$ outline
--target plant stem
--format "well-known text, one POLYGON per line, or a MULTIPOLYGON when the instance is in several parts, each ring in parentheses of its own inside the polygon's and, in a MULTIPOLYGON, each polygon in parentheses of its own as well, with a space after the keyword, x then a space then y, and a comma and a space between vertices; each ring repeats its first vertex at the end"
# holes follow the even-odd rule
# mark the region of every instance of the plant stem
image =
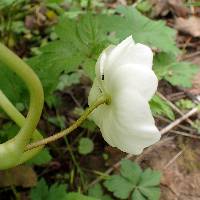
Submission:
MULTIPOLYGON (((25 118, 15 107, 9 100, 1 90, 0 91, 0 106, 5 112, 19 127, 23 127, 23 126, 25 123, 25 118)), ((23 153, 23 154, 18 160, 18 164, 20 164, 24 162, 32 157, 38 153, 43 147, 43 146, 36 148, 32 150, 23 153)), ((39 131, 35 130, 31 139, 34 141, 36 141, 42 139, 43 137, 40 133, 39 131)))
POLYGON ((91 106, 86 109, 79 119, 68 128, 47 138, 41 140, 28 145, 27 144, 26 150, 30 150, 34 148, 39 147, 39 146, 47 144, 57 140, 67 135, 80 126, 87 118, 91 112, 99 106, 103 104, 109 104, 110 102, 110 97, 106 96, 102 96, 94 102, 91 106))
POLYGON ((64 139, 68 150, 71 156, 73 162, 76 167, 79 174, 80 174, 80 178, 83 189, 85 185, 84 182, 84 174, 79 164, 76 159, 70 144, 66 136, 64 136, 64 139))
POLYGON ((93 10, 92 9, 92 4, 91 0, 88 0, 87 5, 87 11, 93 10))
POLYGON ((32 135, 35 130, 40 118, 43 106, 44 101, 44 97, 43 90, 41 83, 37 76, 31 68, 21 59, 15 54, 7 48, 7 47, 0 43, 0 61, 4 63, 7 67, 17 74, 25 83, 30 93, 30 102, 29 109, 27 117, 23 126, 15 137, 8 141, 0 145, 0 169, 4 169, 15 166, 19 162, 19 158, 23 153, 26 146, 30 141, 32 135))
POLYGON ((38 123, 40 118, 44 100, 43 89, 40 81, 37 76, 31 68, 21 59, 4 45, 0 44, 0 61, 1 61, 21 78, 25 83, 29 90, 30 94, 30 106, 25 125, 23 126, 16 137, 16 138, 19 148, 25 147, 25 145, 29 142, 30 138, 36 127, 38 123))

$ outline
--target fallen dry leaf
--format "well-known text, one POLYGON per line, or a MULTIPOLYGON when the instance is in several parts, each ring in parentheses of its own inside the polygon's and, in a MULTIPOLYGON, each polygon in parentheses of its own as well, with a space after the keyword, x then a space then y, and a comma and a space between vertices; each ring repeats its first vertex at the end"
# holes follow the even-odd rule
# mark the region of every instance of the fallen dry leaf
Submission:
POLYGON ((193 36, 194 37, 200 37, 200 18, 192 16, 188 18, 187 19, 179 17, 180 18, 176 18, 175 23, 175 28, 180 31, 186 33, 187 33, 193 36))
POLYGON ((189 12, 187 7, 185 7, 184 2, 181 0, 168 0, 168 4, 170 8, 170 9, 176 16, 181 17, 185 17, 188 15, 188 11, 189 12))
POLYGON ((37 176, 32 167, 28 166, 20 166, 4 171, 0 171, 0 187, 7 187, 12 185, 15 186, 21 186, 26 188, 27 187, 32 187, 36 185, 37 181, 37 176))
POLYGON ((175 15, 179 17, 185 17, 187 16, 189 12, 187 7, 185 6, 183 1, 181 0, 150 0, 150 1, 153 6, 153 16, 155 17, 162 16, 166 16, 170 11, 175 15))

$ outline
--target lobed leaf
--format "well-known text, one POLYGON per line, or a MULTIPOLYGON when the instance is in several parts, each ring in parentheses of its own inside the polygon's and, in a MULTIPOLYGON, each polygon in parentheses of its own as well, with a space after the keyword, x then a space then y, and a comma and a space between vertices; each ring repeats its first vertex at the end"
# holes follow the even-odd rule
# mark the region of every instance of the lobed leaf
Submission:
POLYGON ((114 196, 119 198, 122 199, 127 199, 129 196, 134 187, 133 184, 124 178, 118 175, 114 175, 109 178, 109 179, 104 182, 104 186, 111 192, 113 192, 114 196))
POLYGON ((129 160, 123 160, 121 163, 121 165, 120 172, 122 176, 130 181, 131 181, 132 184, 136 186, 140 178, 142 171, 139 165, 136 164, 129 160))

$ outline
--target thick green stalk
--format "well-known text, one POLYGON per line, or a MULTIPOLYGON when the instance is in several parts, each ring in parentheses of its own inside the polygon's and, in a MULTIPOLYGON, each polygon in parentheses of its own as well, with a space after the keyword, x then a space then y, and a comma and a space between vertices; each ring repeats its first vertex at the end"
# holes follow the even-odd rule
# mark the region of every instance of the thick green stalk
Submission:
MULTIPOLYGON (((23 127, 25 123, 26 119, 25 118, 15 107, 4 94, 0 89, 0 106, 5 112, 19 127, 23 127)), ((28 160, 37 154, 43 147, 44 146, 41 146, 39 147, 29 151, 24 152, 20 158, 18 164, 20 164, 28 160)), ((42 139, 44 137, 39 133, 36 129, 32 136, 31 141, 34 142, 42 139)))
POLYGON ((1 169, 15 166, 24 151, 25 147, 29 142, 32 135, 35 130, 40 118, 43 106, 44 98, 42 85, 37 76, 31 68, 21 59, 15 54, 6 47, 0 43, 0 61, 2 62, 14 72, 24 81, 30 93, 30 102, 28 114, 24 124, 17 135, 12 139, 6 142, 7 143, 0 144, 0 167, 1 169))

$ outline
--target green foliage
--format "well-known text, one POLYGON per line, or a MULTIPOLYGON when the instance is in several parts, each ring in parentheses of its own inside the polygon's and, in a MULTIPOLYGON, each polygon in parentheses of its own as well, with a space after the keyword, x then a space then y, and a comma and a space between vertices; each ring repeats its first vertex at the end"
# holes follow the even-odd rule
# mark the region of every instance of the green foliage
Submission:
POLYGON ((61 91, 65 89, 65 88, 70 86, 74 84, 78 84, 80 81, 81 73, 73 73, 71 74, 62 74, 59 79, 59 82, 57 86, 57 90, 60 90, 61 91))
POLYGON ((194 104, 191 100, 187 99, 182 99, 178 101, 177 100, 176 104, 179 108, 184 109, 191 109, 195 107, 195 102, 194 104))
POLYGON ((50 116, 47 118, 48 122, 49 122, 54 125, 60 128, 60 129, 64 129, 65 127, 65 122, 66 120, 64 116, 56 115, 58 116, 54 116, 50 117, 50 116))
POLYGON ((193 77, 199 70, 196 66, 188 62, 181 62, 177 61, 175 55, 171 54, 163 53, 159 53, 161 54, 157 54, 154 59, 154 69, 156 73, 156 74, 159 78, 160 79, 164 79, 170 82, 172 85, 186 87, 190 87, 192 86, 192 82, 191 82, 193 77))
POLYGON ((100 184, 98 184, 94 185, 94 186, 90 188, 88 192, 89 196, 97 198, 103 200, 112 200, 112 198, 108 195, 104 194, 102 187, 100 184))
POLYGON ((48 187, 48 186, 44 179, 42 179, 38 182, 37 186, 31 189, 31 193, 30 194, 31 200, 59 200, 65 200, 66 198, 66 187, 65 185, 61 185, 55 184, 50 187, 48 187))
POLYGON ((175 45, 174 39, 175 33, 172 29, 168 28, 162 21, 155 22, 142 15, 135 9, 131 7, 120 7, 115 11, 122 14, 121 15, 95 14, 88 13, 80 16, 78 18, 70 19, 67 17, 62 17, 55 28, 55 32, 59 39, 49 43, 44 47, 40 48, 41 54, 29 60, 29 62, 40 78, 44 87, 46 97, 50 95, 53 91, 57 89, 58 84, 58 80, 62 72, 65 71, 65 74, 74 72, 81 66, 86 74, 93 80, 95 70, 94 68, 97 58, 104 48, 113 43, 117 43, 132 33, 134 39, 138 42, 147 44, 153 47, 158 47, 161 51, 177 53, 178 51, 175 45))
POLYGON ((45 0, 47 4, 48 3, 61 3, 65 0, 45 0))
POLYGON ((15 104, 23 101, 23 103, 25 99, 21 97, 25 95, 26 97, 26 90, 25 90, 23 82, 18 78, 16 74, 15 74, 7 68, 4 64, 0 62, 0 88, 5 94, 9 99, 11 101, 15 104))
POLYGON ((196 7, 200 6, 200 2, 190 2, 190 1, 186 3, 186 6, 198 6, 196 7))
POLYGON ((1 0, 0 5, 0 9, 2 9, 9 6, 13 4, 15 0, 1 0))
POLYGON ((144 43, 152 47, 156 47, 160 49, 161 51, 177 53, 179 51, 175 44, 175 31, 172 29, 166 26, 163 21, 153 21, 142 15, 135 9, 131 7, 125 8, 127 7, 120 7, 116 10, 120 13, 124 15, 124 16, 123 20, 118 21, 118 20, 115 22, 117 27, 116 33, 120 39, 124 38, 132 34, 135 41, 137 42, 144 43))
POLYGON ((84 155, 88 154, 92 152, 94 148, 94 144, 92 140, 89 138, 81 138, 79 142, 79 144, 78 149, 79 153, 84 155))
POLYGON ((85 196, 79 193, 73 192, 67 193, 66 190, 66 185, 62 184, 55 184, 50 187, 48 187, 48 186, 44 179, 41 179, 38 183, 36 187, 32 188, 31 191, 30 196, 31 200, 69 200, 101 200, 91 197, 85 196))
POLYGON ((90 120, 86 120, 86 122, 85 120, 81 126, 82 128, 87 129, 92 132, 94 132, 97 127, 97 126, 94 122, 90 120))
POLYGON ((16 126, 18 125, 16 125, 11 122, 10 122, 3 124, 3 125, 0 130, 0 143, 2 143, 12 138, 16 135, 19 130, 20 129, 16 126))
POLYGON ((50 153, 47 149, 43 149, 42 151, 33 158, 27 162, 28 164, 41 165, 46 164, 52 160, 52 157, 50 153))
POLYGON ((104 182, 104 186, 111 192, 112 192, 114 196, 120 199, 127 199, 131 196, 131 200, 158 200, 160 196, 160 190, 159 185, 161 176, 160 172, 151 170, 152 169, 147 169, 143 171, 142 170, 138 165, 134 163, 129 160, 123 160, 121 164, 120 175, 114 175, 110 176, 110 178, 104 182))
MULTIPOLYGON (((37 73, 44 87, 46 101, 47 103, 55 90, 62 90, 66 87, 79 82, 80 75, 76 70, 81 66, 85 73, 92 79, 94 78, 95 71, 94 67, 98 57, 104 48, 113 43, 117 43, 126 37, 132 34, 136 42, 144 43, 153 47, 155 47, 164 52, 170 52, 174 54, 164 53, 158 54, 155 58, 155 70, 160 79, 165 79, 174 85, 179 85, 188 87, 191 86, 191 78, 198 70, 192 65, 185 62, 177 62, 175 55, 178 51, 174 42, 175 31, 164 25, 164 22, 160 21, 155 22, 140 14, 140 12, 131 7, 119 7, 115 12, 121 13, 120 15, 112 14, 96 14, 86 13, 76 18, 70 19, 67 17, 62 17, 55 29, 55 34, 57 35, 58 39, 47 44, 37 50, 40 54, 28 60, 28 62, 37 73)), ((26 91, 23 85, 16 75, 9 71, 5 66, 1 65, 0 68, 2 68, 0 75, 0 87, 10 99, 19 102, 26 100, 27 95, 23 95, 26 91)))
POLYGON ((175 118, 173 111, 169 105, 163 100, 158 96, 156 95, 151 99, 150 104, 150 106, 152 111, 154 115, 162 115, 168 117, 169 119, 174 120, 175 118))
POLYGON ((99 199, 98 199, 91 197, 86 196, 79 193, 72 192, 67 194, 65 199, 63 200, 101 200, 99 199))
POLYGON ((146 12, 150 11, 152 7, 151 3, 147 0, 144 0, 140 1, 137 5, 137 9, 142 12, 146 12))

